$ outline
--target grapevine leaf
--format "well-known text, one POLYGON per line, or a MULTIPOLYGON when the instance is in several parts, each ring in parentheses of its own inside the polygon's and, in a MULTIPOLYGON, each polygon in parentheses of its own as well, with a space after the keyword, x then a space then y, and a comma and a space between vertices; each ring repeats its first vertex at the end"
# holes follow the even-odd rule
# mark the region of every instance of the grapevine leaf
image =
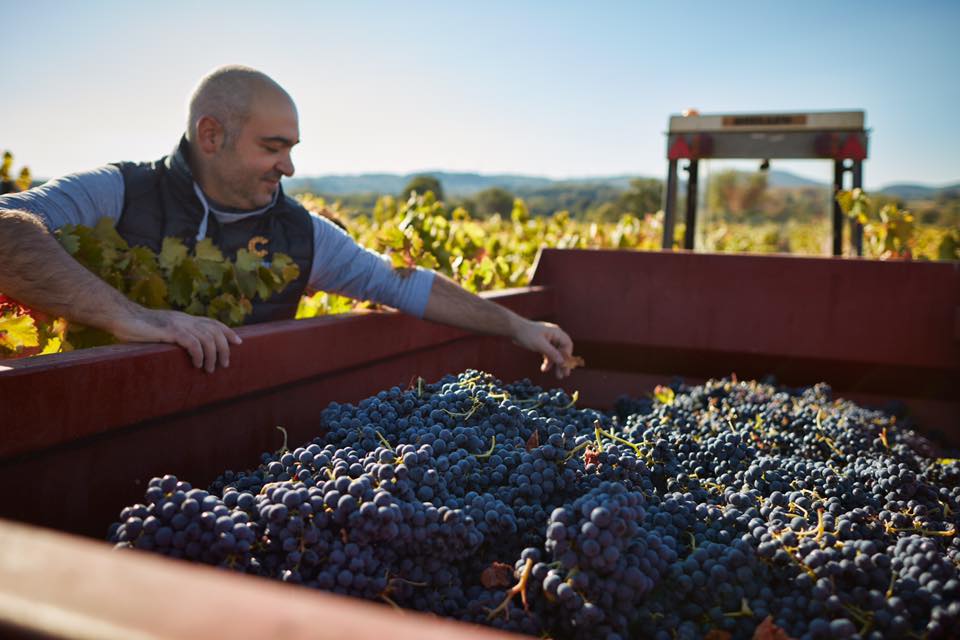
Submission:
POLYGON ((408 266, 407 261, 404 256, 400 253, 393 252, 389 254, 390 262, 394 269, 406 269, 408 266))
POLYGON ((262 263, 261 257, 245 249, 239 249, 236 254, 235 265, 238 271, 255 272, 262 263))
POLYGON ((382 247, 393 249, 399 251, 404 248, 406 237, 402 231, 395 227, 391 226, 380 230, 376 238, 380 243, 382 247))
POLYGON ((94 228, 94 236, 106 245, 117 250, 127 250, 129 246, 125 239, 116 230, 114 221, 111 218, 105 217, 99 219, 94 228))
POLYGON ((169 277, 169 299, 172 304, 180 308, 185 308, 189 306, 193 298, 196 286, 202 278, 202 274, 195 260, 185 256, 173 269, 169 277))
POLYGON ((299 267, 290 256, 282 253, 275 253, 272 259, 271 270, 279 275, 283 283, 281 289, 291 282, 295 281, 299 277, 300 273, 299 267))
POLYGON ((38 332, 33 317, 27 314, 17 315, 9 313, 0 315, 0 345, 10 350, 14 350, 39 346, 38 332))
POLYGON ((219 248, 213 242, 211 238, 205 238, 196 244, 194 252, 195 256, 199 260, 211 262, 224 262, 225 258, 219 248))
POLYGON ((75 255, 79 250, 79 239, 74 230, 73 229, 73 225, 66 225, 66 226, 57 231, 57 238, 66 251, 71 255, 75 255))
POLYGON ((271 270, 262 266, 257 269, 256 288, 256 294, 263 300, 267 300, 272 296, 274 292, 283 288, 284 284, 276 274, 271 270))
POLYGON ((675 393, 673 389, 667 386, 659 385, 655 387, 654 396, 656 400, 665 405, 672 405, 675 398, 675 393))
POLYGON ((432 253, 426 252, 421 255, 419 261, 419 265, 425 268, 430 269, 439 269, 439 263, 432 253))
POLYGON ((194 299, 182 310, 186 313, 192 315, 205 315, 205 305, 201 301, 194 299))
POLYGON ((247 298, 252 298, 257 294, 258 280, 257 270, 259 262, 257 258, 242 248, 237 253, 237 260, 234 266, 234 272, 236 283, 240 293, 247 298))
POLYGON ((781 628, 774 623, 772 617, 768 615, 756 628, 753 636, 753 640, 792 640, 790 636, 781 628))
POLYGON ((194 255, 197 261, 198 266, 201 272, 207 280, 209 284, 218 289, 225 280, 232 269, 232 267, 225 259, 219 248, 215 246, 210 238, 205 238, 196 244, 194 255))
POLYGON ((60 352, 62 348, 62 342, 60 338, 54 337, 46 341, 44 346, 39 355, 46 355, 60 352))
POLYGON ((163 240, 161 251, 158 257, 159 264, 161 268, 168 272, 172 271, 176 267, 187 258, 188 250, 181 240, 177 238, 168 237, 163 240))
POLYGON ((143 275, 158 275, 159 271, 156 256, 149 248, 141 246, 136 246, 129 250, 130 261, 129 268, 132 272, 143 275))
POLYGON ((501 589, 511 587, 513 583, 513 579, 514 569, 512 565, 502 562, 494 561, 486 568, 481 573, 480 581, 484 588, 489 589, 501 589))
POLYGON ((844 191, 837 192, 836 199, 841 209, 845 214, 849 214, 853 205, 853 195, 851 191, 844 191))
POLYGON ((535 429, 531 435, 526 442, 525 448, 528 452, 540 446, 539 431, 535 429))
POLYGON ((247 315, 252 312, 252 306, 248 299, 244 298, 239 298, 229 293, 224 293, 211 300, 207 310, 208 316, 219 320, 229 326, 239 326, 247 315))
POLYGON ((163 279, 157 274, 152 274, 135 282, 130 291, 130 298, 139 303, 149 308, 159 309, 168 308, 167 299, 167 286, 163 279))

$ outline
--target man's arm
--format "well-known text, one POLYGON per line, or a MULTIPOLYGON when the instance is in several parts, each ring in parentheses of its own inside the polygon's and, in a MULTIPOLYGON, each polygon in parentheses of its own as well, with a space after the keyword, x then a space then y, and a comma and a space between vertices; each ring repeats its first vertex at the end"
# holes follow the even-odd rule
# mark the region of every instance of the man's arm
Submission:
POLYGON ((131 301, 86 269, 64 250, 36 215, 25 211, 0 209, 0 284, 0 291, 26 305, 44 312, 108 331, 122 341, 177 343, 188 351, 195 366, 203 366, 211 373, 218 360, 222 366, 229 366, 229 342, 240 344, 241 340, 232 330, 216 320, 192 316, 178 312, 147 309, 131 301))
POLYGON ((573 356, 573 342, 562 329, 552 323, 531 321, 494 302, 472 294, 441 274, 435 274, 424 314, 425 319, 480 333, 509 337, 518 345, 543 355, 542 371, 547 372, 553 365, 557 378, 565 377, 571 371, 566 362, 573 356))
POLYGON ((476 332, 510 337, 516 344, 544 355, 542 372, 554 365, 557 377, 563 377, 571 371, 566 362, 572 355, 573 343, 567 334, 551 323, 530 321, 495 303, 470 293, 439 273, 418 269, 403 275, 392 268, 384 257, 361 247, 343 230, 324 218, 313 215, 315 249, 308 289, 332 291, 358 299, 369 299, 398 308, 414 316, 476 332))

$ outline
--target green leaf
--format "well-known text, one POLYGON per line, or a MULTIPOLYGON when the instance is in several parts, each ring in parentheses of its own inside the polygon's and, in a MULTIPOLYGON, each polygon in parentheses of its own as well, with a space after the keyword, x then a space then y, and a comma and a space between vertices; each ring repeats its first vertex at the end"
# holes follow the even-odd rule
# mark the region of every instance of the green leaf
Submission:
POLYGON ((255 272, 262 264, 262 259, 257 255, 245 249, 238 249, 234 263, 238 271, 251 272, 255 272))
POLYGON ((167 286, 164 280, 158 274, 152 274, 144 278, 137 280, 131 287, 129 297, 135 301, 147 307, 157 309, 169 308, 167 301, 167 286))
POLYGON ((261 300, 268 300, 274 293, 282 288, 284 284, 278 275, 268 268, 262 266, 257 270, 256 291, 261 300))
POLYGON ((176 267, 181 264, 182 261, 187 258, 188 250, 181 240, 177 238, 168 237, 163 240, 161 251, 158 257, 158 261, 161 268, 168 272, 172 271, 176 267))
POLYGON ((200 301, 195 299, 182 310, 186 313, 199 316, 206 315, 206 306, 200 301))
POLYGON ((159 268, 156 256, 149 248, 141 246, 137 246, 130 249, 128 253, 130 260, 129 269, 131 273, 150 275, 159 274, 159 268))
POLYGON ((288 284, 296 280, 300 276, 300 271, 299 267, 290 256, 282 253, 274 253, 272 259, 271 266, 271 270, 281 278, 282 284, 279 290, 283 290, 288 284))
POLYGON ((439 263, 432 253, 426 252, 421 255, 418 261, 419 266, 430 269, 439 269, 439 263))
POLYGON ((406 241, 406 237, 402 230, 392 226, 382 229, 377 235, 377 239, 381 247, 393 249, 399 251, 403 249, 406 241))
POLYGON ((169 299, 172 304, 182 309, 188 307, 192 301, 195 291, 203 276, 195 260, 185 256, 173 269, 169 277, 169 299))
POLYGON ((389 258, 392 265, 394 269, 405 269, 409 267, 406 260, 403 255, 399 253, 394 252, 389 254, 389 258))
POLYGON ((114 221, 110 218, 105 217, 99 219, 94 228, 94 236, 102 242, 116 250, 125 250, 130 247, 126 241, 116 230, 114 221))
POLYGON ((70 255, 75 255, 79 249, 79 239, 74 230, 74 225, 66 225, 58 230, 56 234, 60 243, 70 255))
POLYGON ((235 281, 241 295, 248 298, 253 298, 257 292, 258 277, 256 271, 250 271, 239 269, 235 269, 235 281))
POLYGON ((238 326, 242 324, 245 317, 252 312, 252 306, 248 299, 244 298, 239 299, 231 294, 225 293, 213 298, 208 306, 207 313, 208 316, 219 320, 229 326, 238 326))
POLYGON ((225 258, 219 248, 213 242, 211 238, 205 238, 196 244, 194 251, 195 257, 199 260, 214 262, 224 262, 225 258))

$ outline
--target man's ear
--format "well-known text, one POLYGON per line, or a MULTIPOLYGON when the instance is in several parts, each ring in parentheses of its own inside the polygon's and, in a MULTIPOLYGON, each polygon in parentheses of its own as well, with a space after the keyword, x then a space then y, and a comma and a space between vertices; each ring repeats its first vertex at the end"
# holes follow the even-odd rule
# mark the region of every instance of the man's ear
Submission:
POLYGON ((208 115, 202 115, 197 122, 197 147, 202 153, 211 155, 217 152, 222 146, 224 138, 224 129, 221 123, 213 117, 208 115))

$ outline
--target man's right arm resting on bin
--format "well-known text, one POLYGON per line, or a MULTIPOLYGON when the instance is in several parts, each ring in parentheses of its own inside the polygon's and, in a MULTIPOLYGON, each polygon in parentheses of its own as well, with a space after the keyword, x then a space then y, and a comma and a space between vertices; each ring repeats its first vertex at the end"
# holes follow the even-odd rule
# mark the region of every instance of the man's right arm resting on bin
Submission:
MULTIPOLYGON (((0 198, 0 291, 26 305, 52 315, 67 317, 79 323, 105 330, 121 340, 131 342, 165 342, 178 344, 187 350, 194 365, 212 372, 218 361, 221 366, 229 366, 229 343, 240 344, 241 340, 233 330, 216 320, 175 311, 147 309, 131 301, 78 263, 48 231, 46 215, 16 205, 30 202, 24 193, 0 198)), ((92 225, 96 219, 88 219, 91 204, 110 207, 110 203, 83 202, 84 191, 73 184, 72 198, 63 198, 58 214, 67 221, 92 225)), ((57 188, 55 184, 47 189, 51 193, 57 188)), ((56 197, 41 193, 49 200, 56 197)))

